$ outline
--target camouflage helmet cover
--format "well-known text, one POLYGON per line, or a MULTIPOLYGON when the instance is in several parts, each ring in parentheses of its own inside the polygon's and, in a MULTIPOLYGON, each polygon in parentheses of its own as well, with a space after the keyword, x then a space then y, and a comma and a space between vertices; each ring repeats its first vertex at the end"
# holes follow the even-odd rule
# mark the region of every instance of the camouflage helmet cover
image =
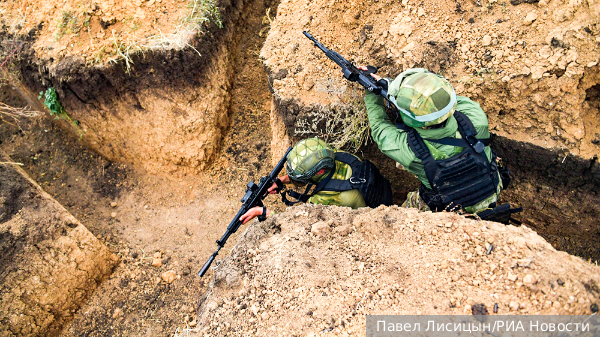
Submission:
POLYGON ((294 181, 305 183, 311 183, 311 178, 315 176, 322 168, 329 169, 335 167, 335 151, 325 142, 317 138, 310 138, 299 141, 293 148, 288 155, 286 163, 286 170, 290 178, 294 181))
POLYGON ((450 117, 454 112, 456 105, 456 94, 451 84, 444 78, 429 72, 425 69, 419 68, 410 69, 400 74, 390 85, 388 98, 399 108, 403 122, 412 127, 421 127, 433 125, 441 123, 450 117))

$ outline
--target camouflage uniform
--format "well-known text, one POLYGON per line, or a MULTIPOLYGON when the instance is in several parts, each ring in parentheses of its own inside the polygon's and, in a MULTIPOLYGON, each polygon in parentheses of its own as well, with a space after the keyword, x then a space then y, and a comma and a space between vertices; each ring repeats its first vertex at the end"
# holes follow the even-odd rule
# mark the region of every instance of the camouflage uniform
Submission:
MULTIPOLYGON (((314 204, 331 205, 343 206, 350 207, 354 209, 367 206, 362 195, 358 189, 354 189, 340 192, 324 191, 320 191, 310 198, 309 202, 314 204)), ((335 162, 336 167, 332 179, 346 180, 352 176, 352 170, 349 165, 338 161, 335 162)), ((324 179, 325 175, 319 179, 324 179)))
MULTIPOLYGON (((317 138, 310 138, 302 140, 296 144, 288 156, 286 167, 289 176, 293 183, 298 186, 306 186, 307 183, 316 184, 323 179, 325 179, 331 170, 335 170, 331 179, 348 180, 352 175, 352 168, 347 164, 339 161, 335 161, 335 153, 340 152, 333 149, 325 142, 317 138), (325 173, 316 174, 323 169, 325 169, 325 173)), ((344 206, 353 208, 366 207, 366 203, 361 193, 358 189, 353 189, 340 192, 328 191, 319 191, 307 201, 316 204, 344 206)))
MULTIPOLYGON (((370 92, 366 92, 365 99, 372 137, 382 152, 392 159, 399 163, 408 171, 416 175, 425 187, 431 188, 422 163, 409 147, 406 132, 400 129, 390 121, 385 110, 384 99, 380 96, 370 92)), ((415 127, 415 130, 419 133, 435 160, 445 159, 463 151, 464 148, 425 141, 425 139, 439 139, 447 137, 460 138, 457 122, 452 113, 457 110, 465 114, 473 123, 479 139, 490 137, 487 118, 484 112, 477 103, 466 97, 456 96, 456 104, 448 115, 426 123, 424 127, 415 127), (446 119, 445 126, 438 128, 427 128, 427 126, 438 124, 446 119)), ((413 90, 413 84, 418 83, 421 87, 428 78, 420 75, 407 78, 408 82, 401 86, 399 77, 390 84, 388 90, 390 97, 398 96, 397 100, 398 106, 417 116, 428 114, 427 110, 437 110, 444 105, 439 98, 444 95, 440 91, 439 86, 431 85, 431 89, 424 93, 413 90), (420 112, 415 106, 425 108, 420 112)), ((501 178, 496 192, 486 199, 473 206, 464 208, 467 212, 474 213, 488 208, 490 204, 496 201, 502 189, 501 178)), ((402 207, 414 207, 423 211, 430 210, 417 191, 409 193, 402 207)), ((486 146, 484 151, 489 161, 493 158, 490 147, 486 146)), ((446 97, 445 102, 449 102, 446 97)))

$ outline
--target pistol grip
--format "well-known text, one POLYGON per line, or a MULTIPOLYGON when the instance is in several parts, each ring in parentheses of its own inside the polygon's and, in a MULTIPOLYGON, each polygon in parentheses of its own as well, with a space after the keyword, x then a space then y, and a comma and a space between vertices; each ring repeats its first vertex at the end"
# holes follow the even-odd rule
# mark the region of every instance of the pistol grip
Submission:
POLYGON ((367 70, 365 71, 364 72, 365 76, 370 76, 370 74, 373 74, 377 73, 378 69, 376 67, 369 65, 366 66, 367 70))

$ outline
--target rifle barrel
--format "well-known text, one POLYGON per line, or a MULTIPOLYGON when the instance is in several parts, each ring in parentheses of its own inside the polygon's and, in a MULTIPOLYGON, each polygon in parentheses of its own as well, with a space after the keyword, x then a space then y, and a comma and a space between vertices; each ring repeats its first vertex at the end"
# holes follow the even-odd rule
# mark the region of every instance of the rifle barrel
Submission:
POLYGON ((198 274, 201 277, 205 276, 204 275, 208 270, 210 266, 214 260, 218 253, 221 248, 221 246, 219 246, 217 250, 212 254, 208 260, 203 266, 202 268, 198 274))
MULTIPOLYGON (((217 241, 218 247, 216 251, 211 255, 198 274, 201 278, 207 272, 210 266, 218 254, 220 249, 224 246, 229 237, 238 230, 241 225, 240 217, 253 207, 263 205, 262 200, 268 195, 267 191, 277 177, 284 166, 288 155, 293 147, 289 147, 284 156, 280 159, 278 163, 268 176, 262 178, 258 187, 251 182, 248 186, 247 194, 250 190, 252 193, 247 200, 244 197, 242 206, 234 218, 230 223, 224 235, 217 241)), ((313 37, 308 34, 307 37, 313 37)))

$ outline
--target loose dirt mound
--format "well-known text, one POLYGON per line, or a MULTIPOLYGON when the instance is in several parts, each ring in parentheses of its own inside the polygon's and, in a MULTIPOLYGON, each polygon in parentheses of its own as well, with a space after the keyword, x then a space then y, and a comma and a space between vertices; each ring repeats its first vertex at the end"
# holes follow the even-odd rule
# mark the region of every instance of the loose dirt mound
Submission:
MULTIPOLYGON (((600 124, 597 113, 598 91, 599 86, 598 65, 600 58, 600 5, 595 1, 494 1, 433 1, 419 2, 414 0, 370 2, 366 1, 341 2, 294 0, 280 4, 277 16, 261 54, 272 75, 275 98, 282 105, 294 99, 299 108, 281 111, 292 134, 300 135, 308 131, 323 133, 324 125, 313 131, 305 122, 309 119, 305 108, 315 104, 329 106, 350 93, 339 69, 302 35, 302 30, 307 30, 324 44, 358 64, 372 64, 380 68, 380 74, 393 77, 409 67, 424 67, 447 76, 459 94, 466 95, 479 102, 488 114, 492 129, 495 133, 548 148, 564 147, 589 159, 599 152, 597 131, 600 124)), ((345 104, 356 110, 356 104, 346 100, 345 104)), ((323 110, 332 120, 334 115, 323 110)))
POLYGON ((591 305, 600 301, 600 268, 563 252, 558 252, 529 228, 509 226, 491 222, 469 220, 455 214, 421 212, 396 207, 354 210, 346 208, 305 205, 289 209, 261 224, 257 223, 250 227, 232 251, 215 269, 215 276, 201 305, 200 320, 204 328, 197 332, 204 335, 309 335, 327 330, 336 335, 362 335, 365 328, 365 314, 471 314, 474 304, 483 304, 489 314, 495 314, 493 307, 498 304, 497 314, 591 314, 591 305))
POLYGON ((76 219, 21 171, 8 164, 1 164, 0 170, 0 246, 2 253, 0 259, 0 336, 42 336, 58 334, 63 324, 71 320, 75 312, 85 301, 98 285, 112 270, 118 259, 102 244, 76 219))

